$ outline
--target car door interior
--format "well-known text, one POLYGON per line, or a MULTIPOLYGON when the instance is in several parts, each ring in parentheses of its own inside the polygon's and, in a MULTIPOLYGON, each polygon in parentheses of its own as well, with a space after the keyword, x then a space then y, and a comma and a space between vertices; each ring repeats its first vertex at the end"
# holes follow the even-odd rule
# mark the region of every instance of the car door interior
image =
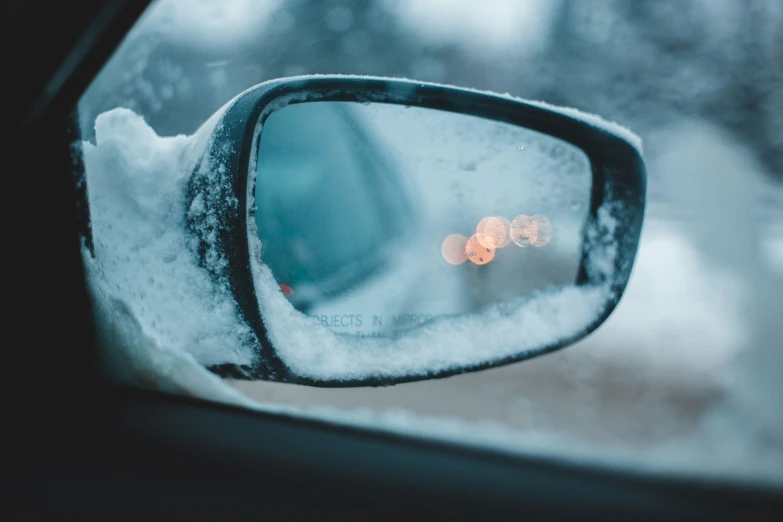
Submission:
POLYGON ((495 520, 565 515, 612 520, 708 517, 712 520, 734 517, 769 519, 780 514, 781 502, 778 491, 704 479, 656 476, 584 464, 579 465, 464 446, 239 409, 203 401, 113 386, 102 381, 97 370, 92 324, 78 237, 86 221, 79 214, 73 173, 81 168, 79 155, 74 155, 75 126, 72 117, 77 98, 144 9, 146 2, 95 0, 77 3, 20 1, 7 4, 3 52, 8 54, 6 82, 13 100, 8 119, 11 137, 3 140, 4 158, 9 160, 7 194, 27 203, 11 216, 10 236, 8 301, 15 310, 6 337, 28 341, 7 343, 3 425, 7 436, 3 469, 5 505, 11 508, 11 520, 210 520, 331 518, 349 520, 408 518, 495 520))

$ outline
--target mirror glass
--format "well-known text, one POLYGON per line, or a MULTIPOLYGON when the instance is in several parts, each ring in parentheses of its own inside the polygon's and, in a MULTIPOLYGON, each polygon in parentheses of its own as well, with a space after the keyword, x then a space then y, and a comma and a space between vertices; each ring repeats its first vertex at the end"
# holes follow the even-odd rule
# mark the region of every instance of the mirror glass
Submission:
POLYGON ((261 257, 291 305, 335 332, 356 337, 397 337, 443 317, 474 313, 491 306, 519 302, 540 291, 574 284, 580 264, 582 232, 589 210, 592 177, 589 160, 580 149, 558 139, 517 126, 458 113, 381 103, 312 102, 289 105, 271 114, 263 126, 257 150, 256 177, 250 211, 261 245, 261 257))

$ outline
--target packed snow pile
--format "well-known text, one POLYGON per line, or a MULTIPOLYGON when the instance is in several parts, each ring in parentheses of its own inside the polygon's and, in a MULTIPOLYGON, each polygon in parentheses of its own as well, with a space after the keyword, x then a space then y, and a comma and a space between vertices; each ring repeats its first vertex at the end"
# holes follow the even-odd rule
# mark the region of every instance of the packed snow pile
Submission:
POLYGON ((191 354, 204 365, 225 363, 248 364, 253 358, 252 332, 237 316, 235 303, 226 290, 214 284, 209 275, 199 264, 186 231, 185 188, 195 158, 189 156, 198 145, 200 136, 161 138, 137 114, 125 109, 118 109, 99 115, 96 121, 96 144, 83 143, 95 253, 93 272, 106 292, 121 300, 143 330, 157 345, 191 354))
POLYGON ((281 292, 269 269, 257 260, 253 265, 257 282, 256 290, 270 338, 282 360, 298 374, 315 378, 351 380, 372 376, 389 377, 425 374, 509 357, 547 345, 559 339, 575 336, 593 321, 609 295, 608 287, 566 287, 540 295, 505 309, 497 305, 481 313, 462 317, 448 318, 424 325, 398 338, 357 337, 336 333, 317 320, 294 310, 281 292))

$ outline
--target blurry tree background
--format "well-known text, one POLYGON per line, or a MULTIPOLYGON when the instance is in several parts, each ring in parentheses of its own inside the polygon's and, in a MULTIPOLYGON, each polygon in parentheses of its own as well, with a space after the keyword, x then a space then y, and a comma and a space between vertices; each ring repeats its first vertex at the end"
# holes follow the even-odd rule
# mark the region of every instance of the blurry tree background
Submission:
POLYGON ((677 118, 694 117, 719 124, 758 155, 769 173, 783 180, 783 2, 776 0, 540 0, 386 0, 278 0, 218 2, 179 0, 164 0, 154 5, 146 15, 157 23, 141 23, 91 89, 82 106, 85 137, 90 137, 95 114, 119 105, 139 111, 160 135, 190 133, 224 102, 251 85, 273 78, 302 74, 335 73, 405 77, 496 91, 578 108, 627 125, 642 135, 677 118))

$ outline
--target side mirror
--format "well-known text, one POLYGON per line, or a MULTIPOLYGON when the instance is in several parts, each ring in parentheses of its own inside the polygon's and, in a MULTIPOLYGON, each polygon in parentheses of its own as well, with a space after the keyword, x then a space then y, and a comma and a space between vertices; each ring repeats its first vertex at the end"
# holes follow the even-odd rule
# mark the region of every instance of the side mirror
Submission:
POLYGON ((594 331, 615 308, 626 286, 637 249, 644 212, 646 175, 639 148, 600 119, 571 111, 470 90, 403 80, 333 76, 265 82, 243 93, 225 111, 188 183, 188 225, 204 268, 234 296, 239 314, 254 332, 257 357, 253 365, 217 365, 210 369, 223 376, 325 386, 383 385, 452 375, 520 361, 565 347, 594 331))

